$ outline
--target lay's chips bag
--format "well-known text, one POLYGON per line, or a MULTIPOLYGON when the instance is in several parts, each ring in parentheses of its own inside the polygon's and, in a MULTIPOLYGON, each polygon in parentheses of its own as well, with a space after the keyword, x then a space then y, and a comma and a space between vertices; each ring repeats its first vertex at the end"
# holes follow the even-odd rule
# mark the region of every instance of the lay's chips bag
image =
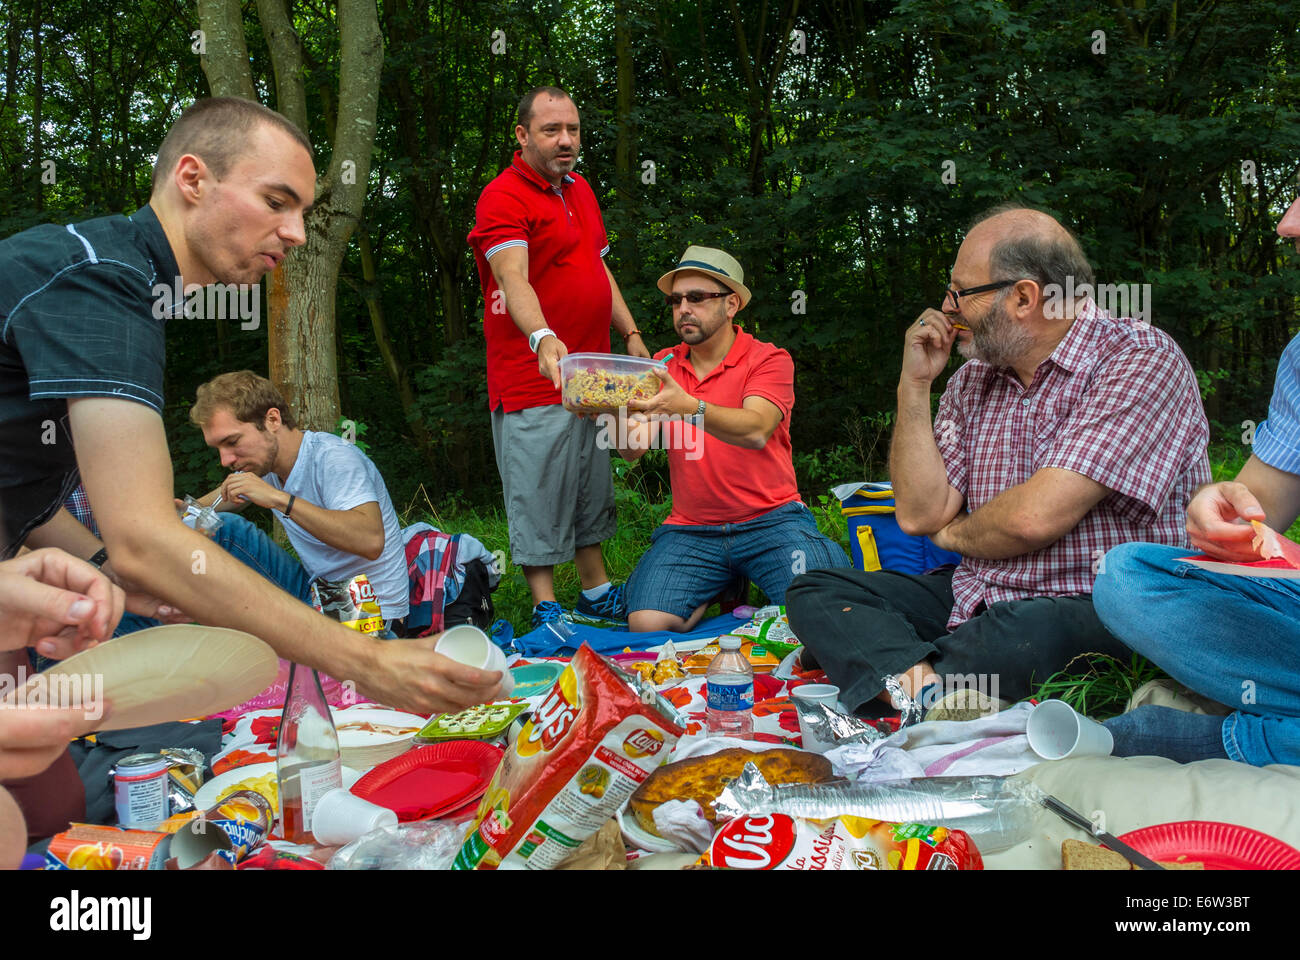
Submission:
POLYGON ((640 783, 661 763, 684 732, 672 707, 648 686, 643 686, 583 644, 505 754, 483 798, 455 862, 453 869, 553 869, 616 813, 640 783))

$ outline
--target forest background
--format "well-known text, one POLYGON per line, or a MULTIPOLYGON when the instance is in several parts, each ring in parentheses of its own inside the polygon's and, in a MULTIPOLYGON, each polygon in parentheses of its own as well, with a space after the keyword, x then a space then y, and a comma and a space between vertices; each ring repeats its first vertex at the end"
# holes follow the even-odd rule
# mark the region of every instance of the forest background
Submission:
MULTIPOLYGON (((486 401, 482 295, 467 238, 479 192, 512 158, 518 97, 538 83, 564 86, 582 111, 581 171, 599 195, 612 246, 608 261, 651 350, 673 344, 670 316, 654 283, 689 243, 725 247, 743 263, 755 300, 740 317, 751 333, 789 349, 795 361, 794 459, 801 492, 830 534, 844 536, 828 487, 847 480, 883 479, 903 331, 925 307, 938 305, 964 227, 982 209, 1008 199, 1048 210, 1077 232, 1101 282, 1149 290, 1149 320, 1177 340, 1195 368, 1210 425, 1216 478, 1235 474, 1266 411, 1278 356, 1300 326, 1300 257, 1273 230, 1296 194, 1300 169, 1300 4, 1292 0, 1112 0, 1108 4, 1065 0, 689 0, 516 2, 453 0, 150 0, 123 6, 96 0, 3 0, 0 123, 0 237, 40 223, 133 211, 147 202, 154 153, 171 121, 194 99, 216 93, 252 96, 303 126, 316 146, 321 202, 309 225, 310 242, 268 281, 261 321, 180 319, 167 324, 166 418, 179 494, 207 492, 223 471, 186 416, 196 385, 227 369, 269 370, 311 427, 352 433, 378 465, 401 515, 476 534, 493 550, 508 551, 486 401)), ((670 504, 662 454, 615 466, 622 531, 606 548, 612 573, 624 578, 670 504)), ((522 576, 512 566, 497 604, 526 621, 522 576)))

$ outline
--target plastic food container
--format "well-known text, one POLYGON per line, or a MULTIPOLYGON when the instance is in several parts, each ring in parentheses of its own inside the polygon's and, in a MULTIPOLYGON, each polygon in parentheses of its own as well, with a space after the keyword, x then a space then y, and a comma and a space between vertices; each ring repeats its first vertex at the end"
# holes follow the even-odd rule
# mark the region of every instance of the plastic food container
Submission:
POLYGON ((644 400, 651 398, 659 391, 661 384, 652 371, 657 367, 664 367, 660 361, 619 355, 592 353, 567 354, 560 362, 563 406, 572 411, 587 413, 613 413, 633 399, 644 400))

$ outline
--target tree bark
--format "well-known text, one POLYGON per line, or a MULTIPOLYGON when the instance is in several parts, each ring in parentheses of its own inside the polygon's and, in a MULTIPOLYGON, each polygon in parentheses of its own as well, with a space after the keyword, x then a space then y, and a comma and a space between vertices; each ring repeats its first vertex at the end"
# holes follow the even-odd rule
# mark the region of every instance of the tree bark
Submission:
MULTIPOLYGON (((317 180, 314 208, 306 221, 306 245, 289 255, 268 281, 268 362, 270 379, 280 388, 306 428, 333 431, 339 419, 339 385, 335 340, 336 286, 346 244, 359 219, 365 196, 374 138, 383 50, 374 3, 363 0, 339 0, 337 17, 340 39, 339 95, 331 165, 317 180)), ((207 55, 202 63, 214 95, 254 96, 238 0, 199 0, 200 21, 205 33, 207 55)), ((283 115, 306 133, 307 126, 303 55, 285 0, 258 0, 276 80, 277 100, 283 115)))
POLYGON ((200 61, 213 96, 234 96, 256 101, 239 0, 196 0, 205 49, 200 61))
POLYGON ((271 53, 275 76, 276 98, 276 109, 301 131, 309 136, 303 69, 303 54, 300 41, 290 19, 287 0, 257 0, 258 15, 271 53))

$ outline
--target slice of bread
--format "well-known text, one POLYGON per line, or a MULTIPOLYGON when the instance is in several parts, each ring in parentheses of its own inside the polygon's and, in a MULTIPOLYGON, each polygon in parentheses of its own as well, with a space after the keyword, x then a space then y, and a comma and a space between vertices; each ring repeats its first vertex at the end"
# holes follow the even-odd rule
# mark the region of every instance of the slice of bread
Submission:
MULTIPOLYGON (((1133 870, 1140 869, 1119 854, 1099 846, 1072 839, 1062 841, 1062 867, 1066 870, 1133 870)), ((1179 860, 1175 862, 1158 861, 1161 866, 1167 869, 1182 870, 1204 870, 1203 862, 1179 860)))

